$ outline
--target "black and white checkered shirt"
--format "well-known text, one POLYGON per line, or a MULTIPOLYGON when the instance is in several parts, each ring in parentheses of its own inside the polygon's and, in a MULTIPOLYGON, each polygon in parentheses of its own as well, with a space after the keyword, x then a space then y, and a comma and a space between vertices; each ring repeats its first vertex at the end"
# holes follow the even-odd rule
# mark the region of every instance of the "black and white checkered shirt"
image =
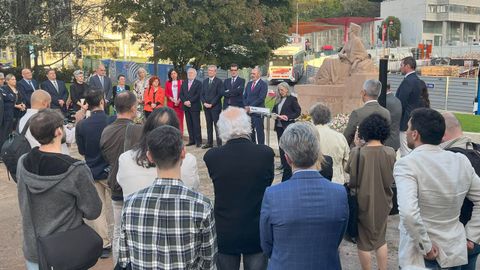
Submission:
POLYGON ((133 269, 215 269, 217 249, 216 236, 213 208, 209 199, 202 195, 187 188, 180 180, 172 179, 156 179, 152 186, 137 192, 128 197, 124 203, 119 250, 119 265, 125 267, 130 262, 133 269))

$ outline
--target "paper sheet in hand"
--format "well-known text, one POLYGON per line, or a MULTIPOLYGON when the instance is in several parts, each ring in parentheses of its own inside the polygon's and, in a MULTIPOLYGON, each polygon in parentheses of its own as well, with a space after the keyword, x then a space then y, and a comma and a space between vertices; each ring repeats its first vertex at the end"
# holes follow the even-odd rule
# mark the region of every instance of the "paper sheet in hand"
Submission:
POLYGON ((251 113, 264 114, 268 114, 270 113, 270 109, 262 107, 250 107, 250 111, 251 113))

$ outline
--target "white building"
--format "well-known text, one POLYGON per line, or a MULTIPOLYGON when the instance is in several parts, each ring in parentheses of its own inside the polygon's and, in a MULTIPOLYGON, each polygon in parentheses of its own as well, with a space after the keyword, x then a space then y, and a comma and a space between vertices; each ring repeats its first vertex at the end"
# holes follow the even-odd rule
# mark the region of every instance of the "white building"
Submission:
POLYGON ((431 43, 435 46, 446 45, 455 45, 472 44, 473 40, 480 40, 480 0, 385 0, 381 5, 381 17, 386 18, 391 15, 399 18, 402 25, 401 29, 402 35, 402 45, 415 46, 419 43, 423 42, 427 44, 431 43))

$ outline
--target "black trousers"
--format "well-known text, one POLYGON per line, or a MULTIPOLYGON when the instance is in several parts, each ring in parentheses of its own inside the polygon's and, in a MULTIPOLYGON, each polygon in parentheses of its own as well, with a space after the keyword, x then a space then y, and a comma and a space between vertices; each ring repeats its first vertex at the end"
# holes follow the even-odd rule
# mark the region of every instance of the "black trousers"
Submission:
POLYGON ((215 130, 217 145, 220 146, 222 145, 221 139, 219 137, 217 125, 220 113, 220 109, 210 109, 204 108, 205 118, 206 118, 207 132, 207 144, 212 145, 213 145, 213 132, 214 128, 215 130))
POLYGON ((9 118, 11 119, 4 119, 4 122, 2 127, 0 124, 0 149, 3 145, 3 144, 8 138, 11 132, 14 130, 15 126, 15 122, 13 118, 9 118))
POLYGON ((200 124, 200 112, 198 111, 194 111, 186 110, 185 112, 185 116, 189 137, 189 143, 194 143, 197 145, 201 145, 202 141, 202 138, 200 124))
POLYGON ((252 131, 251 138, 254 143, 261 144, 265 144, 264 124, 263 117, 259 116, 256 114, 251 114, 252 131))
MULTIPOLYGON (((291 167, 286 160, 285 155, 285 153, 282 148, 279 147, 279 150, 281 162, 283 169, 282 182, 287 180, 291 178, 292 174, 292 169, 291 167)), ((275 132, 276 130, 278 142, 280 142, 280 139, 285 129, 282 127, 275 127, 275 132)))

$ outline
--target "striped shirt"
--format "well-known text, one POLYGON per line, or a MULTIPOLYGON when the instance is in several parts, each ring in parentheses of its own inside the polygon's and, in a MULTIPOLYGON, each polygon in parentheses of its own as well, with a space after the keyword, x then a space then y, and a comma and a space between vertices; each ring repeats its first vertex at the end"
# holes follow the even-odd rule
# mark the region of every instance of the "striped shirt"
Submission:
POLYGON ((121 267, 126 267, 130 262, 132 269, 215 269, 217 249, 215 226, 212 204, 208 198, 187 188, 179 179, 156 179, 152 186, 134 193, 125 200, 122 216, 122 222, 119 249, 119 262, 121 267))

